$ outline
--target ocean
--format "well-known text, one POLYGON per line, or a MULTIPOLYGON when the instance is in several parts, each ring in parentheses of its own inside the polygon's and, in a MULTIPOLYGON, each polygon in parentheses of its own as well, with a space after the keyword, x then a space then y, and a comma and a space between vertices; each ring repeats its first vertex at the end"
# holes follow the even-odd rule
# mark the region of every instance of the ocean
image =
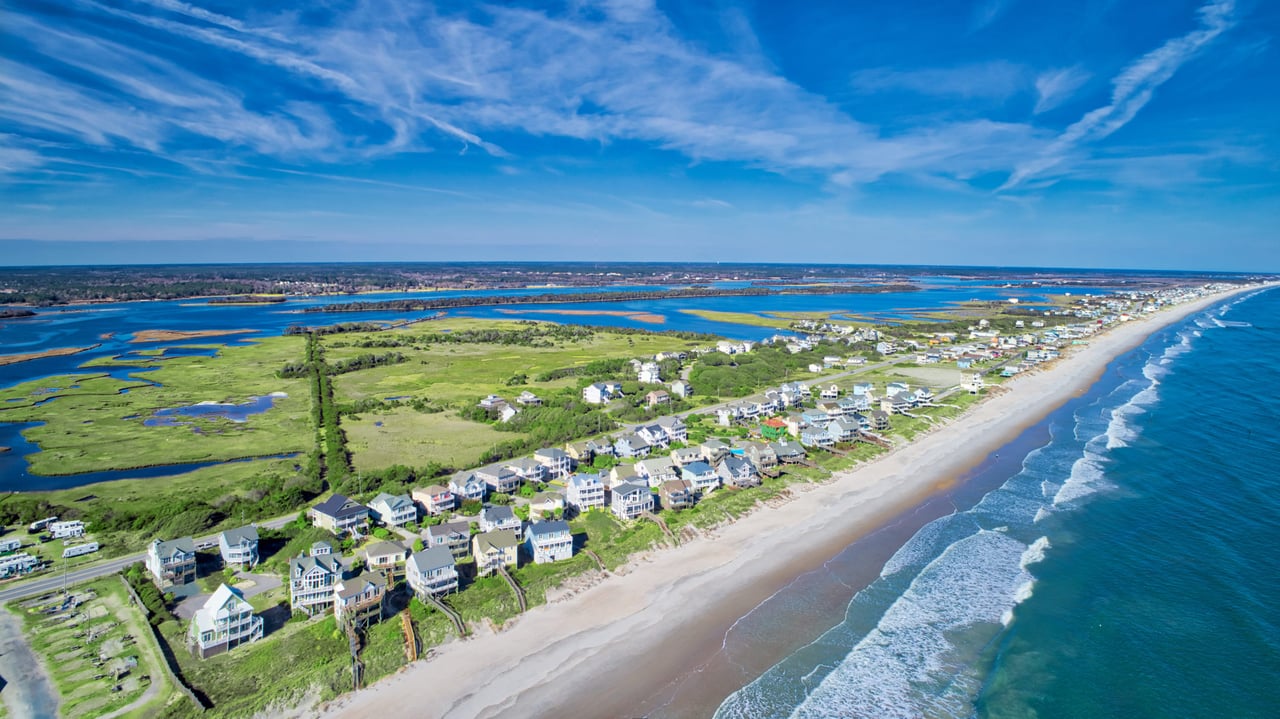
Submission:
MULTIPOLYGON (((1280 342, 1280 290, 1241 295, 1155 333, 1141 347, 1116 359, 1092 388, 1029 430, 970 484, 984 488, 981 494, 956 492, 953 511, 923 524, 849 600, 843 620, 768 668, 726 699, 715 714, 720 719, 790 717, 996 717, 1002 718, 1150 717, 1275 717, 1280 697, 1280 576, 1273 554, 1280 541, 1280 447, 1277 430, 1280 367, 1268 352, 1280 342), (1008 469, 1014 451, 1022 462, 1008 469)), ((821 582, 811 577, 774 597, 752 617, 762 642, 813 622, 830 593, 805 591, 821 582)), ((851 559, 841 554, 824 571, 837 575, 851 559)), ((751 637, 736 636, 737 652, 750 652, 751 637)))

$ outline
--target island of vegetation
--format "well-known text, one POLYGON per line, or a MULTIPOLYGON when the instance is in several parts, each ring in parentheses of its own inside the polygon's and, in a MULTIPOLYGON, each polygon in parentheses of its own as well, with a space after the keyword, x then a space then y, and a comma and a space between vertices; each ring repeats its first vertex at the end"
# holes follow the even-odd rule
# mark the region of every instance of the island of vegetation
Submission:
POLYGON ((22 308, 11 308, 0 308, 0 319, 14 319, 32 317, 36 315, 34 311, 22 308))
MULTIPOLYGON (((142 552, 159 540, 190 561, 190 578, 133 564, 117 579, 77 587, 148 647, 138 661, 157 688, 151 701, 167 717, 269 715, 298 704, 311 706, 390 674, 442 643, 503 626, 527 610, 605 579, 641 551, 680 544, 791 495, 794 486, 819 483, 955 419, 1009 376, 1035 368, 1101 327, 1193 295, 1168 292, 1076 301, 1036 312, 992 305, 969 317, 886 326, 810 317, 782 320, 790 331, 757 344, 692 333, 585 327, 532 321, 449 318, 391 329, 357 322, 220 347, 216 357, 177 356, 135 378, 85 373, 38 379, 0 391, 0 421, 42 422, 24 432, 41 450, 30 457, 31 472, 51 474, 262 457, 154 478, 99 483, 58 491, 12 493, 0 499, 0 524, 30 526, 52 517, 80 526, 102 548, 71 566, 142 552), (262 631, 229 651, 201 659, 189 616, 215 595, 262 618, 262 631), (314 612, 289 582, 298 567, 328 566, 326 550, 344 557, 343 586, 314 612), (564 531, 573 538, 568 553, 548 562, 532 561, 532 545, 509 544, 497 521, 564 531), (452 530, 462 539, 447 562, 455 584, 437 595, 412 576, 429 547, 452 530), (254 524, 252 561, 230 562, 217 545, 220 533, 254 524), (589 502, 575 492, 584 481, 610 487, 610 504, 589 502), (332 518, 349 511, 358 522, 333 532, 332 518), (365 596, 336 613, 338 596, 365 596), (511 555, 489 565, 491 548, 511 555)), ((37 598, 14 606, 49 665, 59 652, 37 598)), ((17 533, 37 572, 60 567, 62 543, 42 541, 17 533)), ((83 668, 76 657, 54 670, 65 701, 80 702, 83 668)), ((114 362, 154 368, 149 358, 122 356, 114 362)))
POLYGON ((96 344, 91 346, 79 347, 54 348, 38 352, 0 355, 0 366, 40 359, 51 357, 74 355, 95 349, 101 345, 96 344))
POLYGON ((216 329, 183 331, 185 330, 166 330, 154 329, 135 332, 129 343, 148 343, 172 341, 179 341, 238 334, 247 334, 257 332, 252 329, 216 329))
POLYGON ((279 304, 287 301, 287 296, 276 294, 278 295, 245 295, 210 298, 207 303, 213 305, 256 305, 279 304))

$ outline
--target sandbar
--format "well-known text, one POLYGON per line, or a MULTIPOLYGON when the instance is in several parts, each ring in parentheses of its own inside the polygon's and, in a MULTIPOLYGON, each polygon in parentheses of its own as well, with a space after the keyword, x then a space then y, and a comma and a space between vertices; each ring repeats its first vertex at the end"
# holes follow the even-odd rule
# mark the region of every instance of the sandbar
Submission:
POLYGON ((666 323, 666 317, 660 314, 648 312, 619 310, 597 310, 575 309, 554 310, 550 309, 519 310, 511 309, 496 309, 497 312, 505 314, 546 314, 572 316, 590 316, 594 315, 626 317, 641 322, 653 324, 662 324, 666 323))
POLYGON ((143 343, 167 341, 176 341, 237 334, 253 333, 258 330, 246 329, 222 330, 212 329, 208 330, 180 331, 176 330, 144 330, 134 333, 134 337, 128 341, 132 343, 143 343))
POLYGON ((19 354, 0 355, 0 366, 46 358, 53 357, 74 355, 94 349, 100 346, 99 344, 89 346, 81 347, 55 348, 39 352, 19 354))
POLYGON ((1222 294, 1170 308, 1145 318, 1124 323, 1072 350, 1052 367, 1021 373, 1004 384, 1005 388, 945 425, 864 465, 838 473, 821 485, 793 485, 790 501, 758 509, 744 518, 673 548, 655 549, 588 589, 534 609, 512 621, 503 631, 450 642, 433 650, 431 658, 413 665, 363 691, 342 697, 319 709, 321 716, 396 716, 407 707, 431 707, 431 715, 447 719, 513 716, 598 717, 639 715, 644 702, 712 657, 731 624, 797 576, 831 558, 849 544, 935 494, 1020 433, 1096 382, 1112 359, 1138 346, 1153 332, 1227 297, 1222 294))

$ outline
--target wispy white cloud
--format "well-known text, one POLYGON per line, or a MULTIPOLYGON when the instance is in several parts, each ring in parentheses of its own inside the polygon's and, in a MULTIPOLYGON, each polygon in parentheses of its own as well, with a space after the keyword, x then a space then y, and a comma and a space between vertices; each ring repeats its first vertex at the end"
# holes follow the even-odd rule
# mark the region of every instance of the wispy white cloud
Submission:
POLYGON ((852 84, 861 92, 878 92, 896 90, 907 91, 923 95, 969 99, 978 98, 1003 100, 1031 86, 1032 73, 1028 67, 997 59, 996 61, 945 67, 906 70, 886 68, 876 68, 859 71, 853 75, 852 84))
POLYGON ((1034 83, 1037 95, 1037 101, 1033 113, 1039 114, 1056 108, 1071 98, 1091 77, 1090 73, 1077 66, 1046 71, 1037 76, 1034 83))
POLYGON ((1070 126, 1042 151, 1026 162, 1019 163, 999 191, 1015 189, 1028 179, 1050 171, 1064 164, 1086 144, 1106 138, 1130 122, 1152 98, 1156 90, 1173 76, 1179 68, 1234 24, 1235 0, 1211 0, 1199 9, 1199 27, 1187 34, 1170 40, 1126 67, 1113 81, 1113 89, 1109 103, 1086 114, 1070 126))
POLYGON ((1017 0, 978 0, 972 11, 971 30, 975 31, 983 29, 997 20, 1014 4, 1017 0))

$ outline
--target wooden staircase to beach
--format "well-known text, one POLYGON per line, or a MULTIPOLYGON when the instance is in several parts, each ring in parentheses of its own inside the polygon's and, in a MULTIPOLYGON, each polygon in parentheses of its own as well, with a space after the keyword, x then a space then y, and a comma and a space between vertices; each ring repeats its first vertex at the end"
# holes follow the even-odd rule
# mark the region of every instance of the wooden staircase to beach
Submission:
POLYGON ((674 543, 676 543, 676 539, 664 520, 657 515, 651 512, 644 512, 639 515, 643 518, 653 522, 658 525, 666 537, 674 543))
POLYGON ((460 638, 467 636, 467 630, 459 614, 451 607, 435 596, 428 594, 422 597, 434 607, 447 616, 453 624, 460 638))
POLYGON ((401 614, 402 629, 404 634, 406 658, 407 662, 411 663, 417 660, 418 656, 418 644, 409 610, 405 609, 401 614))
POLYGON ((499 574, 504 578, 516 596, 519 606, 520 612, 523 613, 527 610, 526 598, 523 590, 507 570, 505 565, 499 565, 498 570, 499 574))

